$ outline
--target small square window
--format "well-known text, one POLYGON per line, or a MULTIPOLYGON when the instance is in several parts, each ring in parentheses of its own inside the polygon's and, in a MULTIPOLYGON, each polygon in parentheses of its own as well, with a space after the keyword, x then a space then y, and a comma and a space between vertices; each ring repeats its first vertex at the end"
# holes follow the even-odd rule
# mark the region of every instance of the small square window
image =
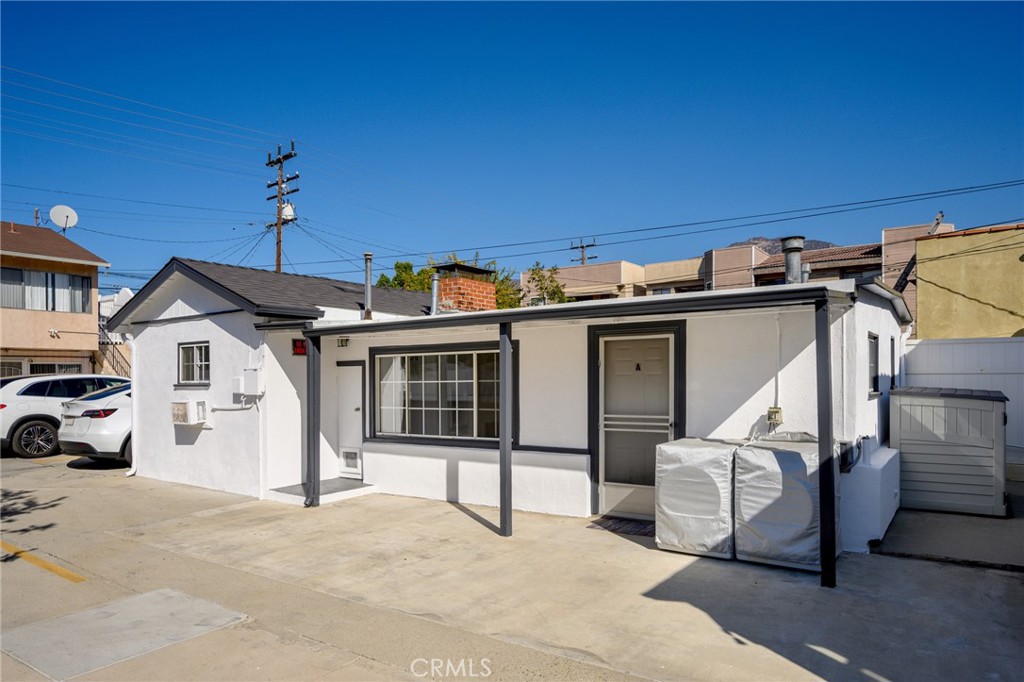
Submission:
POLYGON ((210 384, 210 348, 208 342, 179 344, 179 384, 210 384))

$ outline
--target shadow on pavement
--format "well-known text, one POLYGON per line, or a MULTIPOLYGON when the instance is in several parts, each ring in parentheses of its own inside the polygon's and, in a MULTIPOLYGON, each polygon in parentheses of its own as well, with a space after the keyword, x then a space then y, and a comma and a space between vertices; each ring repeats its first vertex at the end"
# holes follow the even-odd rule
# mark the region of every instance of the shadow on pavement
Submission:
POLYGON ((449 504, 464 514, 495 533, 500 535, 500 527, 496 524, 482 516, 473 510, 457 502, 449 502, 449 504))
POLYGON ((79 457, 79 458, 68 462, 67 467, 78 470, 104 470, 125 469, 130 468, 126 461, 117 459, 94 459, 87 457, 79 457))
MULTIPOLYGON (((50 529, 57 525, 53 522, 42 524, 34 524, 12 528, 11 524, 18 525, 22 518, 34 512, 52 509, 60 505, 66 496, 59 497, 43 502, 38 499, 33 491, 3 488, 2 493, 2 502, 0 502, 0 516, 3 526, 3 534, 6 536, 50 529)), ((6 555, 1 561, 9 561, 15 557, 6 555)))

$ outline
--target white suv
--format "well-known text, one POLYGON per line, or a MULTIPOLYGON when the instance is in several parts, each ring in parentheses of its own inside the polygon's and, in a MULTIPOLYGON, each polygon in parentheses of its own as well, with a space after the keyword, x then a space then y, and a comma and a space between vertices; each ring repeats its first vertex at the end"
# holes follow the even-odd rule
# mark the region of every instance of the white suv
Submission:
POLYGON ((131 384, 123 384, 102 389, 64 403, 61 426, 58 433, 60 450, 66 454, 81 454, 95 459, 102 458, 124 459, 130 465, 132 461, 131 431, 132 419, 131 384))
POLYGON ((99 389, 128 382, 128 378, 91 374, 63 374, 0 378, 0 438, 2 446, 10 445, 20 457, 44 457, 58 452, 58 432, 62 408, 62 403, 99 389))

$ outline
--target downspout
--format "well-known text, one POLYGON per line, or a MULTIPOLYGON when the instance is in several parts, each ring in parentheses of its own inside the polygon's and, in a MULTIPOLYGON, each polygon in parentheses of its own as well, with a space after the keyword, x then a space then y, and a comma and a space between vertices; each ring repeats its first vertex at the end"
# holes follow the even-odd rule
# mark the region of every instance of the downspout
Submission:
POLYGON ((438 314, 439 297, 439 285, 440 275, 436 272, 431 275, 431 304, 430 315, 433 316, 438 314))
POLYGON ((139 367, 141 359, 137 350, 137 344, 132 336, 126 336, 125 340, 131 351, 131 394, 132 429, 130 438, 132 443, 132 462, 130 468, 124 475, 129 478, 137 474, 139 453, 143 450, 139 446, 138 435, 138 427, 141 423, 139 412, 140 404, 137 379, 139 374, 139 367))
POLYGON ((372 252, 364 252, 365 268, 364 303, 363 320, 372 320, 372 252))

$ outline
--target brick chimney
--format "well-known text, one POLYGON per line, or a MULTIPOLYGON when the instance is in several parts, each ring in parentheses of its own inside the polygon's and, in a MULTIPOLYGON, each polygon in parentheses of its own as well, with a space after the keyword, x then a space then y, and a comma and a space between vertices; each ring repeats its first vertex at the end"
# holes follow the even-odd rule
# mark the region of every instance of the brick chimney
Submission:
POLYGON ((440 310, 456 310, 466 312, 496 309, 495 284, 489 280, 494 271, 464 264, 450 263, 434 267, 440 275, 438 297, 440 310))

